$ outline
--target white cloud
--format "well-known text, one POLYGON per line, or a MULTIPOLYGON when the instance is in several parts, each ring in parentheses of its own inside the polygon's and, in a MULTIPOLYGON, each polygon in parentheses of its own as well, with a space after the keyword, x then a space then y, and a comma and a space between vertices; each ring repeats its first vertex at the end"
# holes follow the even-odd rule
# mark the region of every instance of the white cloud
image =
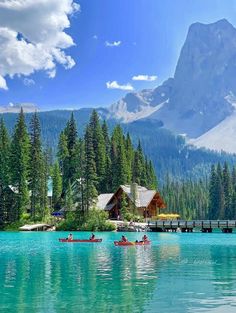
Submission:
POLYGON ((121 41, 114 41, 112 42, 106 41, 105 44, 106 47, 117 47, 121 45, 121 41))
POLYGON ((106 85, 108 89, 118 89, 123 90, 130 91, 134 90, 133 86, 129 83, 128 83, 124 85, 119 84, 117 81, 111 81, 113 82, 108 81, 107 83, 106 81, 106 85))
POLYGON ((69 16, 80 10, 79 5, 72 0, 0 0, 0 88, 7 89, 6 76, 13 77, 16 75, 21 76, 21 75, 28 76, 36 71, 43 70, 51 77, 55 76, 56 72, 56 63, 63 65, 67 70, 76 64, 70 56, 65 54, 63 50, 74 45, 73 39, 69 35, 65 33, 65 29, 70 27, 69 16))
POLYGON ((32 79, 28 78, 24 78, 23 80, 23 84, 26 86, 30 86, 35 85, 35 81, 32 79))
POLYGON ((97 40, 98 38, 98 36, 97 35, 93 35, 93 39, 97 40))
POLYGON ((8 90, 7 83, 6 85, 6 80, 4 79, 5 78, 0 75, 0 89, 8 90))
POLYGON ((153 81, 157 80, 157 76, 153 75, 136 75, 138 76, 134 76, 133 75, 132 80, 137 81, 153 81))

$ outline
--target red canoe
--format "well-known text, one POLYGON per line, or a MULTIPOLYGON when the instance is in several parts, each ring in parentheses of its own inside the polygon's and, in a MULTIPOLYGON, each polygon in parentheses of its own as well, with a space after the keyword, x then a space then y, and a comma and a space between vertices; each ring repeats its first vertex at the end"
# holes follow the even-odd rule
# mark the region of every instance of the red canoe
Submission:
POLYGON ((127 242, 118 241, 114 241, 115 246, 127 246, 142 245, 148 245, 152 242, 150 241, 145 241, 135 242, 131 242, 127 241, 127 242))
POLYGON ((65 239, 59 239, 59 242, 63 242, 74 243, 72 242, 77 243, 95 243, 102 242, 102 239, 91 239, 93 240, 87 239, 76 239, 70 240, 63 238, 65 239))

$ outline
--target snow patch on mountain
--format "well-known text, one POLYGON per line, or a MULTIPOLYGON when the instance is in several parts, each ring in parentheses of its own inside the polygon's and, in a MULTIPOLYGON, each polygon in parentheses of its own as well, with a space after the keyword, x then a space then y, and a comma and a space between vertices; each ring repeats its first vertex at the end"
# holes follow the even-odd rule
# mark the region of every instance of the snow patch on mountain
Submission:
POLYGON ((219 151, 224 151, 230 153, 236 153, 236 139, 235 141, 236 135, 236 108, 231 116, 227 117, 220 123, 216 126, 201 136, 195 139, 192 139, 188 140, 188 143, 192 144, 199 148, 203 148, 204 147, 212 150, 219 151))
POLYGON ((142 105, 142 103, 139 107, 139 110, 132 112, 128 111, 127 108, 127 104, 123 99, 118 102, 117 106, 112 109, 114 110, 110 110, 110 111, 109 115, 116 118, 124 123, 130 123, 134 121, 148 117, 159 110, 167 103, 168 103, 169 99, 155 106, 151 106, 147 103, 146 105, 142 105))

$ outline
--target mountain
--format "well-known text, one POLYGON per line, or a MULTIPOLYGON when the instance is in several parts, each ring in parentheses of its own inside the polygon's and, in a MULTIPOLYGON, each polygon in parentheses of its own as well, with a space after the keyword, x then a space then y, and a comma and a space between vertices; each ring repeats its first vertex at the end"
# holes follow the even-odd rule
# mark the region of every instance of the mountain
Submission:
MULTIPOLYGON (((177 178, 201 176, 208 172, 212 163, 228 161, 232 164, 236 161, 236 156, 221 153, 222 149, 231 153, 236 153, 236 95, 236 30, 227 20, 223 19, 215 23, 207 24, 196 23, 190 26, 186 40, 181 51, 175 72, 174 77, 167 80, 161 85, 153 89, 147 89, 134 93, 129 93, 119 101, 106 108, 97 108, 101 119, 106 119, 111 130, 115 124, 120 123, 125 131, 129 132, 135 143, 141 140, 145 153, 153 160, 159 179, 163 180, 167 174, 177 178), (203 147, 219 151, 220 153, 210 151, 206 149, 197 149, 203 147)), ((42 129, 42 133, 44 144, 51 147, 54 155, 55 155, 59 135, 70 117, 71 111, 63 110, 56 110, 45 112, 39 112, 42 129)), ((82 135, 92 109, 85 108, 73 111, 78 127, 78 133, 82 135)), ((3 113, 4 118, 9 130, 12 131, 17 115, 12 113, 3 113)), ((28 124, 32 113, 28 113, 25 118, 28 124)), ((35 111, 34 107, 26 106, 25 110, 31 109, 35 111)), ((6 112, 12 109, 8 107, 0 112, 6 112)))
POLYGON ((227 20, 223 19, 214 23, 210 24, 195 23, 190 26, 186 39, 181 51, 177 64, 174 77, 167 80, 160 86, 152 90, 145 90, 138 93, 130 93, 109 108, 110 114, 119 120, 126 123, 144 118, 151 120, 155 120, 162 123, 163 127, 172 131, 176 134, 184 134, 189 138, 197 140, 190 141, 198 146, 203 146, 219 150, 224 149, 229 152, 236 152, 236 147, 232 148, 231 144, 236 136, 236 130, 231 130, 232 121, 235 117, 236 74, 236 30, 227 20), (210 133, 213 139, 227 135, 227 130, 231 129, 229 140, 229 145, 223 145, 222 139, 214 145, 209 145, 203 134, 210 133), (226 130, 222 134, 222 126, 226 130), (218 129, 217 125, 221 125, 218 129))
MULTIPOLYGON (((145 154, 153 161, 160 185, 163 182, 166 176, 173 177, 177 179, 181 179, 189 177, 194 178, 204 177, 209 173, 211 165, 218 162, 222 163, 226 161, 232 164, 236 162, 236 157, 223 153, 218 153, 203 149, 199 149, 187 144, 183 136, 174 135, 171 131, 163 128, 163 122, 152 119, 139 119, 129 123, 121 123, 122 128, 124 129, 125 133, 129 133, 135 145, 137 145, 140 139, 145 154)), ((59 133, 65 128, 66 124, 70 117, 72 111, 66 110, 53 110, 55 111, 40 112, 38 113, 41 125, 43 142, 44 146, 50 148, 53 156, 56 156, 59 133)), ((80 137, 83 136, 85 126, 93 109, 87 109, 82 109, 73 111, 80 137)), ((8 129, 12 132, 17 116, 15 113, 5 113, 3 116, 8 129)), ((108 113, 106 109, 101 108, 97 110, 102 119, 106 118, 108 113)), ((107 121, 110 131, 117 124, 117 120, 109 119, 107 121)), ((25 113, 28 127, 33 113, 25 113)))
MULTIPOLYGON (((213 150, 218 151, 222 150, 231 153, 236 153, 236 142, 234 139, 236 136, 236 109, 235 111, 214 127, 196 139, 191 139, 187 141, 199 148, 204 147, 213 150)), ((226 98, 231 102, 234 107, 236 107, 236 100, 231 95, 226 98)))
POLYGON ((160 110, 169 102, 169 98, 172 90, 173 79, 171 78, 165 82, 160 86, 154 89, 144 90, 138 93, 129 93, 123 98, 116 103, 110 106, 109 111, 108 118, 114 118, 124 123, 127 123, 151 116, 156 112, 160 110))

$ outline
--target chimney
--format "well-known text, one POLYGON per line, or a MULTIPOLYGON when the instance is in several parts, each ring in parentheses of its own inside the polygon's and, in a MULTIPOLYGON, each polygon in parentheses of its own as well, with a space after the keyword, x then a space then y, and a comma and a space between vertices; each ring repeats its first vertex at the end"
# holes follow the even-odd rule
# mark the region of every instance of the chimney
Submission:
POLYGON ((138 184, 136 183, 132 183, 131 186, 131 195, 134 203, 136 207, 138 206, 140 201, 138 200, 140 200, 139 197, 138 188, 138 184))

